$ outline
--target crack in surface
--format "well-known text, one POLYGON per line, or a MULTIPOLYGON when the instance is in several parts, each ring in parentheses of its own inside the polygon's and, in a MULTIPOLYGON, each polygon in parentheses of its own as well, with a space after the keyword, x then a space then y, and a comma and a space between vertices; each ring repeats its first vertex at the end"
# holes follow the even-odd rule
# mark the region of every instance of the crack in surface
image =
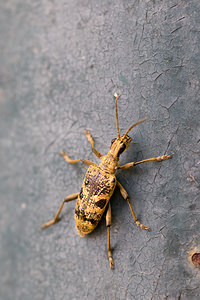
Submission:
POLYGON ((165 258, 161 268, 160 272, 157 279, 155 288, 153 294, 151 298, 151 300, 153 300, 154 297, 159 283, 160 278, 162 274, 165 262, 165 258))
POLYGON ((179 125, 178 125, 175 131, 172 135, 172 136, 168 142, 167 148, 166 149, 164 153, 165 154, 166 154, 174 137, 175 135, 176 134, 177 134, 179 127, 179 125))
POLYGON ((160 104, 160 105, 168 110, 178 101, 180 97, 179 96, 174 100, 175 101, 171 103, 168 107, 162 104, 160 104))
POLYGON ((44 151, 44 154, 47 154, 48 151, 51 146, 56 142, 56 138, 52 140, 46 147, 44 151))
POLYGON ((170 32, 170 34, 171 34, 177 31, 183 27, 184 26, 180 26, 170 32))
POLYGON ((154 80, 155 82, 161 75, 165 74, 173 69, 180 68, 184 67, 184 65, 178 65, 176 66, 172 66, 172 67, 165 70, 158 75, 154 80))

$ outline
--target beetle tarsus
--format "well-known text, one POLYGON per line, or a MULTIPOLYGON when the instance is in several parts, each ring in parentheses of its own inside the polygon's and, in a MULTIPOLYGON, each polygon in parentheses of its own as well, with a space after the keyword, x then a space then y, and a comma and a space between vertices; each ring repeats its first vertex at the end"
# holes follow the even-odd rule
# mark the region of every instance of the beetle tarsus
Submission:
POLYGON ((111 251, 109 249, 108 253, 108 257, 110 265, 111 270, 115 269, 114 268, 114 263, 111 251))
POLYGON ((164 155, 162 156, 158 156, 156 159, 156 161, 160 162, 168 159, 171 159, 173 157, 170 155, 164 155))
POLYGON ((136 225, 142 229, 145 230, 150 231, 150 229, 146 226, 143 224, 139 222, 141 221, 136 220, 136 225))

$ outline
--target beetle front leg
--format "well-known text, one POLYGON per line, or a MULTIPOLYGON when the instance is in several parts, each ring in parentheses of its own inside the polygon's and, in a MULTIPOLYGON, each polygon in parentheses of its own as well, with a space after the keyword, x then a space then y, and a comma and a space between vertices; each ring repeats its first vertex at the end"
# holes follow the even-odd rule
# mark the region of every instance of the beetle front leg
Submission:
POLYGON ((94 141, 91 134, 89 130, 84 130, 84 132, 89 142, 91 143, 92 151, 99 159, 103 156, 98 150, 94 148, 94 141))
POLYGON ((169 159, 173 158, 172 157, 171 155, 162 155, 164 156, 160 156, 153 158, 146 159, 138 162, 134 163, 134 166, 142 163, 155 161, 159 162, 169 159))
POLYGON ((110 241, 110 234, 111 218, 111 206, 109 201, 108 208, 106 215, 106 223, 108 235, 107 249, 108 253, 108 257, 110 265, 110 268, 113 269, 114 267, 114 263, 111 250, 110 241))
POLYGON ((59 218, 59 216, 63 207, 64 203, 67 202, 74 200, 78 198, 79 193, 74 193, 76 194, 72 194, 66 197, 63 201, 55 216, 52 220, 47 222, 40 226, 41 229, 43 229, 52 225, 57 222, 58 222, 59 218))
POLYGON ((160 162, 168 159, 170 159, 173 157, 170 155, 162 155, 164 156, 160 156, 153 158, 146 159, 138 162, 131 162, 121 166, 118 166, 118 169, 128 169, 142 163, 154 161, 160 162))
POLYGON ((120 192, 123 198, 128 202, 133 218, 137 226, 141 228, 141 229, 148 230, 149 230, 149 228, 141 223, 140 222, 137 218, 135 214, 132 206, 129 200, 129 198, 128 194, 121 184, 117 181, 117 184, 120 190, 120 192))

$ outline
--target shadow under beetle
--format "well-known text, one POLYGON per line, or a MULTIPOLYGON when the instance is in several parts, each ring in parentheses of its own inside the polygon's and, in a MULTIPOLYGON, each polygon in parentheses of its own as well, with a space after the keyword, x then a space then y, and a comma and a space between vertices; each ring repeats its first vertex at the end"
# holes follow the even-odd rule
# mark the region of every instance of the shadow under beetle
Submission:
POLYGON ((99 151, 94 148, 94 141, 89 131, 85 130, 84 131, 88 140, 91 144, 92 152, 99 158, 101 162, 99 166, 92 162, 86 159, 76 159, 74 160, 70 159, 67 153, 61 152, 62 155, 67 162, 73 164, 81 161, 89 167, 86 173, 81 189, 80 193, 71 194, 64 199, 54 218, 50 221, 45 223, 40 227, 43 229, 59 221, 59 216, 63 207, 64 203, 77 199, 75 211, 75 222, 78 233, 81 237, 93 231, 100 221, 107 206, 108 206, 106 214, 106 223, 108 234, 107 250, 111 270, 114 266, 110 243, 111 210, 110 199, 116 186, 117 185, 123 198, 128 202, 133 218, 133 219, 140 228, 145 230, 149 230, 148 227, 140 223, 135 214, 126 191, 123 187, 117 180, 115 176, 116 169, 128 169, 145 162, 156 161, 160 162, 171 158, 171 155, 165 155, 147 159, 137 162, 131 162, 121 166, 118 163, 120 155, 129 147, 131 139, 128 134, 132 128, 148 119, 145 118, 132 125, 122 136, 120 136, 118 119, 117 102, 121 95, 114 94, 116 95, 115 106, 117 133, 117 137, 111 141, 111 146, 109 151, 106 155, 102 155, 99 151))

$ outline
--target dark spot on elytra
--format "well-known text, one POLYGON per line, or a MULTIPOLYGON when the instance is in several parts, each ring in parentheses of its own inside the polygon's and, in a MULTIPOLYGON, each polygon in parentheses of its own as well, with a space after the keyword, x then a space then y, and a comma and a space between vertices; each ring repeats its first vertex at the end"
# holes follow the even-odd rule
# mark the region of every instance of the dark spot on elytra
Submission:
POLYGON ((95 202, 95 205, 100 208, 103 209, 106 204, 106 199, 100 199, 99 201, 95 202))
POLYGON ((79 209, 75 209, 75 216, 76 214, 79 218, 80 212, 80 210, 79 209))
POLYGON ((81 188, 79 196, 80 196, 80 199, 84 198, 83 197, 83 189, 81 188))
POLYGON ((110 186, 106 186, 101 190, 100 195, 102 194, 107 195, 110 193, 111 189, 111 187, 110 186))
POLYGON ((98 221, 91 218, 89 218, 86 220, 92 224, 96 224, 98 221))
POLYGON ((76 209, 75 208, 75 212, 76 216, 84 221, 87 219, 84 211, 79 209, 80 208, 76 209))
POLYGON ((94 215, 95 219, 90 216, 86 215, 84 211, 82 211, 78 208, 79 209, 75 209, 75 213, 78 218, 79 219, 83 221, 83 222, 87 221, 91 223, 92 224, 96 224, 98 223, 100 218, 99 219, 99 215, 95 216, 94 215))
POLYGON ((110 192, 111 187, 109 186, 104 186, 103 188, 101 187, 96 187, 96 189, 94 193, 94 195, 100 195, 105 194, 103 195, 108 195, 110 192))

